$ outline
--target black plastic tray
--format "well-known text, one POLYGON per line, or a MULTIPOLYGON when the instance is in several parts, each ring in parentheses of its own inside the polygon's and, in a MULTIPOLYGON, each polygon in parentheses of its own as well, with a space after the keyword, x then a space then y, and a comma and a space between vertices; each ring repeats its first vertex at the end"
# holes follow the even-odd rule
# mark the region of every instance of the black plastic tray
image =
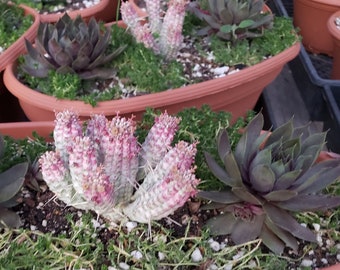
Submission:
MULTIPOLYGON (((323 122, 323 130, 328 131, 327 136, 327 148, 332 151, 340 153, 340 80, 334 80, 330 79, 330 76, 332 68, 332 58, 327 55, 308 53, 302 45, 299 55, 292 61, 288 64, 297 87, 299 91, 309 115, 310 121, 323 122)), ((274 14, 287 17, 292 18, 294 10, 293 5, 293 0, 271 0, 268 3, 274 14)))

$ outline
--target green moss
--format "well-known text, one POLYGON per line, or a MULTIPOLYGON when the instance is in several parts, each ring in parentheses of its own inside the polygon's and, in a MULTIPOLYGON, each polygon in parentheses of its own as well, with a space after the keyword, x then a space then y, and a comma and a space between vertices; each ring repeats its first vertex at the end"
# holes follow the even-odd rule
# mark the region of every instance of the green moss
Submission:
POLYGON ((14 5, 10 6, 8 4, 0 2, 0 47, 6 49, 25 33, 27 30, 33 23, 33 19, 31 15, 25 16, 24 14, 24 10, 14 5))
MULTIPOLYGON (((124 84, 124 86, 142 94, 160 92, 169 89, 177 88, 190 83, 184 76, 184 70, 182 64, 174 60, 167 62, 160 55, 156 55, 153 51, 135 42, 134 38, 124 29, 113 24, 111 34, 111 44, 109 45, 107 53, 113 51, 121 46, 127 45, 126 49, 111 64, 115 69, 118 77, 124 84)), ((235 65, 239 64, 250 66, 260 62, 266 57, 274 55, 286 49, 296 42, 299 38, 295 33, 290 19, 276 17, 273 30, 267 30, 264 36, 251 41, 245 40, 241 41, 236 44, 220 40, 215 37, 211 37, 211 46, 217 63, 229 65, 235 65)), ((85 81, 77 82, 76 88, 71 91, 65 91, 65 87, 70 90, 64 83, 76 80, 73 74, 66 74, 62 79, 53 77, 54 79, 38 79, 27 76, 23 79, 32 88, 55 96, 59 98, 76 99, 82 100, 95 106, 98 101, 117 99, 121 98, 121 91, 117 85, 103 92, 97 91, 93 85, 97 82, 85 81), (52 83, 60 81, 61 85, 52 83)), ((197 18, 187 14, 183 30, 184 34, 194 33, 195 28, 200 23, 197 18)), ((196 47, 201 53, 205 53, 200 46, 202 37, 197 37, 196 47)))

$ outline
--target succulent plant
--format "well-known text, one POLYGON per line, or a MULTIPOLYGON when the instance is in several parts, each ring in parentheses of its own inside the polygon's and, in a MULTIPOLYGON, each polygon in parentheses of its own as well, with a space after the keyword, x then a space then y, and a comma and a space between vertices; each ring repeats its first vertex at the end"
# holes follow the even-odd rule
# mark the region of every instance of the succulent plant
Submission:
POLYGON ((157 117, 144 143, 140 146, 135 135, 136 123, 131 119, 123 118, 117 115, 110 121, 102 115, 94 115, 86 124, 85 132, 76 112, 65 111, 56 114, 56 123, 54 131, 55 151, 49 151, 41 156, 40 161, 43 178, 57 197, 68 205, 87 210, 92 210, 115 223, 123 221, 127 218, 139 222, 146 223, 166 217, 184 204, 189 197, 196 194, 199 181, 194 174, 195 168, 192 166, 196 152, 196 145, 181 141, 174 146, 170 145, 177 129, 179 119, 164 113, 157 117))
POLYGON ((122 2, 121 7, 121 11, 122 19, 127 25, 132 34, 135 38, 137 42, 143 43, 146 47, 152 49, 155 53, 163 56, 168 60, 176 58, 177 53, 181 46, 183 41, 182 31, 186 8, 188 1, 186 0, 172 0, 168 1, 166 11, 162 10, 161 0, 145 0, 147 16, 147 21, 142 21, 134 8, 129 1, 122 2))
POLYGON ((323 210, 335 207, 340 205, 340 197, 326 195, 321 192, 326 186, 340 179, 340 159, 330 160, 315 163, 325 142, 326 133, 310 134, 308 125, 295 128, 291 120, 275 130, 271 133, 262 134, 263 122, 263 116, 260 112, 249 124, 245 130, 233 153, 230 146, 228 136, 225 130, 219 133, 217 145, 219 156, 225 166, 221 166, 206 152, 206 160, 209 167, 217 178, 225 184, 225 189, 220 191, 201 191, 197 196, 212 201, 205 206, 206 209, 221 209, 220 214, 214 217, 207 222, 212 234, 221 235, 229 234, 237 245, 260 237, 264 244, 274 252, 280 254, 286 246, 297 252, 298 246, 297 238, 307 241, 316 241, 316 237, 312 231, 298 223, 292 214, 297 212, 323 210))
MULTIPOLYGON (((0 173, 0 227, 19 227, 21 224, 20 217, 14 212, 8 209, 18 204, 18 198, 19 192, 24 182, 26 173, 28 166, 28 162, 23 162, 13 166, 5 171, 0 173)), ((4 152, 5 145, 3 137, 0 134, 0 158, 3 156, 4 152)))
POLYGON ((263 30, 266 28, 271 28, 273 23, 273 15, 268 12, 263 12, 264 4, 264 0, 208 0, 208 11, 200 9, 197 2, 192 2, 189 9, 199 18, 207 22, 208 26, 197 32, 201 35, 215 34, 222 39, 229 40, 234 42, 241 39, 258 37, 263 35, 263 30))
POLYGON ((124 50, 124 46, 120 47, 108 55, 106 52, 110 41, 110 31, 107 27, 104 31, 93 17, 88 24, 79 16, 73 21, 66 12, 55 24, 41 22, 38 31, 34 47, 27 39, 25 42, 28 54, 24 56, 25 62, 21 65, 24 71, 32 76, 42 78, 47 77, 50 70, 54 70, 61 74, 70 73, 77 74, 81 79, 108 78, 112 77, 115 72, 113 68, 104 67, 124 50))

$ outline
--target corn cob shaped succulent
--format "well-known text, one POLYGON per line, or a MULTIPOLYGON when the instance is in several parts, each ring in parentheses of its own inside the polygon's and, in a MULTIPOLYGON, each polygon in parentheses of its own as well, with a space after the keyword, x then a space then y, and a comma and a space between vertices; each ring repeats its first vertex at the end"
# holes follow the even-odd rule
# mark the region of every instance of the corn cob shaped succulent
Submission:
POLYGON ((128 1, 121 3, 121 13, 123 21, 126 23, 132 34, 136 39, 137 42, 144 43, 145 47, 150 48, 157 54, 161 54, 168 60, 176 57, 183 40, 182 31, 185 15, 185 11, 188 1, 186 0, 170 0, 168 3, 166 12, 163 11, 159 0, 145 0, 148 20, 147 22, 141 20, 136 11, 128 1))
POLYGON ((193 164, 196 151, 196 144, 190 144, 183 141, 178 142, 176 146, 170 146, 180 120, 165 113, 159 116, 141 148, 135 136, 136 123, 131 119, 123 118, 117 115, 110 122, 102 115, 93 115, 84 128, 75 112, 65 111, 56 114, 56 123, 54 132, 55 146, 55 151, 46 152, 40 159, 40 163, 44 179, 56 196, 68 205, 87 210, 92 210, 115 223, 128 219, 145 223, 166 217, 184 204, 190 196, 195 196, 199 180, 195 177, 193 164), (140 184, 139 180, 144 180, 140 184))

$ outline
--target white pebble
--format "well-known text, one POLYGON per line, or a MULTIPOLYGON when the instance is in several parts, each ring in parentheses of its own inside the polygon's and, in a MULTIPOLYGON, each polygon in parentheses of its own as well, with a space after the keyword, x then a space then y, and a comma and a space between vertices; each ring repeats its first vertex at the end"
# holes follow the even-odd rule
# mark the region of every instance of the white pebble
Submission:
POLYGON ((232 262, 231 264, 230 262, 229 264, 227 264, 223 266, 223 270, 232 270, 233 266, 232 262))
POLYGON ((314 224, 312 224, 316 232, 317 230, 317 233, 320 229, 320 224, 312 223, 314 224))
POLYGON ((135 250, 131 252, 131 256, 137 260, 139 260, 143 258, 143 256, 141 252, 137 250, 135 250))
POLYGON ((42 226, 45 227, 47 226, 47 220, 44 219, 42 222, 42 226))
POLYGON ((91 221, 93 225, 94 228, 96 228, 100 227, 100 224, 96 219, 92 219, 91 221))
POLYGON ((158 257, 159 261, 161 261, 165 259, 165 254, 161 252, 158 252, 158 257))
POLYGON ((321 261, 323 264, 328 264, 328 260, 326 258, 322 258, 321 261))
POLYGON ((216 75, 222 75, 227 73, 229 69, 229 67, 225 66, 221 67, 220 67, 213 69, 212 68, 212 72, 216 75))
POLYGON ((33 225, 30 225, 30 228, 32 231, 37 230, 37 227, 33 225))
POLYGON ((218 269, 217 265, 213 264, 211 264, 208 268, 208 270, 218 270, 218 269))
POLYGON ((338 255, 336 257, 339 262, 340 262, 340 254, 336 254, 338 255))
POLYGON ((199 262, 203 260, 203 257, 201 251, 200 252, 199 248, 196 248, 191 255, 191 258, 193 262, 199 262))
POLYGON ((323 240, 322 242, 322 236, 319 234, 317 234, 316 239, 319 244, 322 244, 323 240))
POLYGON ((137 227, 137 223, 135 222, 130 221, 125 224, 125 225, 129 233, 130 231, 131 233, 132 229, 135 229, 133 228, 137 227))
POLYGON ((122 262, 120 263, 119 264, 119 268, 123 270, 127 270, 131 267, 127 264, 122 262))
POLYGON ((302 267, 311 267, 313 265, 313 261, 309 259, 303 259, 300 265, 302 267))
POLYGON ((213 241, 209 243, 210 246, 212 250, 215 250, 213 251, 217 252, 221 249, 220 245, 217 241, 213 241))
POLYGON ((243 251, 239 251, 236 255, 233 256, 233 260, 237 260, 244 255, 244 252, 243 251))

